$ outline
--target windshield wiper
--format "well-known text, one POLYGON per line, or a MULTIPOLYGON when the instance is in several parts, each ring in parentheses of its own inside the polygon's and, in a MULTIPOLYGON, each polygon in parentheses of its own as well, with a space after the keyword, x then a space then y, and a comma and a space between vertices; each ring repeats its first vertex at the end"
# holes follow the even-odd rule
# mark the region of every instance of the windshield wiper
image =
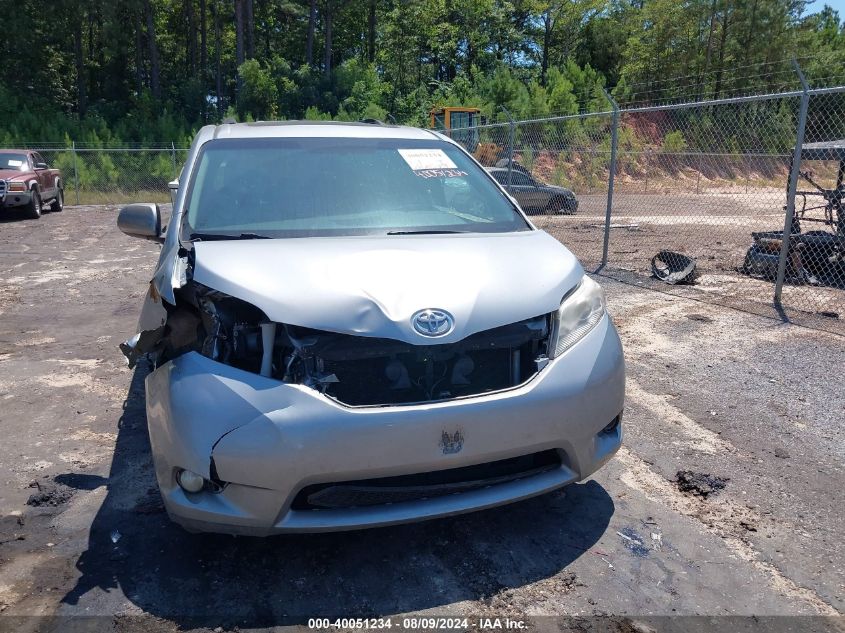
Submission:
POLYGON ((229 234, 196 233, 191 233, 189 237, 190 241, 234 240, 261 239, 271 239, 270 236, 251 233, 229 234))
POLYGON ((448 230, 397 230, 395 231, 389 231, 386 235, 412 235, 435 234, 456 234, 467 233, 470 231, 448 230))

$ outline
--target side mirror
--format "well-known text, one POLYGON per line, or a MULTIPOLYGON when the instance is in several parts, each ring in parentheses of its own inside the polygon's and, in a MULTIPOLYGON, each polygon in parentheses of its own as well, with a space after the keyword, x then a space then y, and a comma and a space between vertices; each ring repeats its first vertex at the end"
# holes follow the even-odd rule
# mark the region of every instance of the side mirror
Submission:
POLYGON ((161 223, 161 213, 158 205, 151 203, 139 203, 126 206, 120 210, 117 221, 118 228, 127 235, 157 241, 163 241, 163 233, 161 223))
POLYGON ((40 170, 47 169, 48 169, 48 164, 44 162, 40 162, 35 164, 35 168, 40 170))
POLYGON ((179 185, 179 179, 174 179, 168 183, 168 187, 170 194, 172 204, 175 205, 176 196, 178 191, 179 185))

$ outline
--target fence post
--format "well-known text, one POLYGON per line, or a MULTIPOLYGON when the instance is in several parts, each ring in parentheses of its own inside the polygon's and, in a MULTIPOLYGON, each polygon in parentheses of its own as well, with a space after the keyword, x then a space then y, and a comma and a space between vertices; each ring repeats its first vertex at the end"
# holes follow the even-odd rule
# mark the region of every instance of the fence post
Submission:
POLYGON ((77 159, 75 145, 75 141, 72 141, 72 157, 73 161, 74 183, 76 203, 77 206, 80 205, 79 182, 78 180, 77 159))
POLYGON ((501 109, 507 117, 509 121, 508 161, 507 184, 507 188, 509 195, 511 191, 513 159, 513 154, 515 139, 515 123, 509 111, 502 104, 501 109))
POLYGON ((793 57, 792 64, 802 85, 802 92, 796 137, 796 142, 793 153, 787 192, 787 201, 782 242, 779 257, 774 297, 774 304, 780 307, 790 242, 795 210, 795 200, 798 176, 801 163, 801 155, 804 139, 809 99, 809 87, 797 61, 793 57))
POLYGON ((611 149, 608 182, 608 187, 602 256, 602 260, 598 270, 601 270, 607 263, 608 259, 609 241, 614 189, 615 173, 616 169, 618 136, 619 112, 618 104, 606 90, 602 88, 603 92, 610 103, 613 111, 611 133, 611 149))
POLYGON ((700 194, 700 179, 703 166, 702 156, 699 151, 698 160, 698 167, 696 181, 696 194, 700 194))
POLYGON ((176 156, 175 145, 172 141, 171 146, 171 157, 173 173, 173 179, 176 179, 178 176, 176 168, 176 156))

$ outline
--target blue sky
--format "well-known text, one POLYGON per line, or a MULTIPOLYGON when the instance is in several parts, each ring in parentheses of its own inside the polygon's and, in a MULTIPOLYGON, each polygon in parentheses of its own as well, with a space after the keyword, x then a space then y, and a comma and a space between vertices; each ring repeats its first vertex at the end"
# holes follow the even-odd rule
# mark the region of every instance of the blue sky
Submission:
POLYGON ((840 21, 841 20, 845 19, 845 0, 816 0, 808 4, 807 9, 807 13, 814 13, 820 11, 826 3, 827 4, 839 12, 840 21))

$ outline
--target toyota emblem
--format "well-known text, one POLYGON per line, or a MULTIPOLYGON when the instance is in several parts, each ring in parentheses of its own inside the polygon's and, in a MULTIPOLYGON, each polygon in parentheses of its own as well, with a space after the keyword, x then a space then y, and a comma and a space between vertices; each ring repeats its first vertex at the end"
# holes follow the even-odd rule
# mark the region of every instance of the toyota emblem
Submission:
POLYGON ((427 337, 441 337, 451 332, 454 327, 454 321, 451 315, 447 311, 436 309, 425 309, 414 314, 411 320, 413 326, 417 333, 427 337))

